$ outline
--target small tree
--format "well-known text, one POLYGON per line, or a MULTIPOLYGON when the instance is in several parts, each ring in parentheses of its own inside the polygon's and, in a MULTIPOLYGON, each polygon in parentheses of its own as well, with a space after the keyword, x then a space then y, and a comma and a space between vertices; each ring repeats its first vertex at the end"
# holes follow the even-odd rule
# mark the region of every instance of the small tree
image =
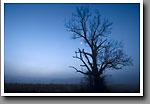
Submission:
POLYGON ((65 25, 68 31, 71 31, 73 34, 73 39, 78 39, 80 38, 85 41, 85 42, 89 47, 91 51, 89 52, 79 48, 78 51, 75 51, 75 56, 72 57, 78 59, 82 62, 81 68, 82 67, 84 70, 77 69, 77 68, 73 66, 69 66, 74 69, 78 72, 83 74, 89 77, 90 81, 92 81, 92 84, 96 89, 102 86, 103 86, 103 84, 101 76, 106 69, 122 69, 123 66, 132 65, 132 59, 124 53, 122 43, 117 41, 112 41, 107 39, 107 35, 111 33, 111 29, 112 23, 105 19, 102 20, 100 15, 98 11, 95 11, 94 15, 93 16, 89 9, 89 8, 86 7, 76 8, 76 13, 74 14, 72 14, 72 18, 68 21, 67 21, 65 25))

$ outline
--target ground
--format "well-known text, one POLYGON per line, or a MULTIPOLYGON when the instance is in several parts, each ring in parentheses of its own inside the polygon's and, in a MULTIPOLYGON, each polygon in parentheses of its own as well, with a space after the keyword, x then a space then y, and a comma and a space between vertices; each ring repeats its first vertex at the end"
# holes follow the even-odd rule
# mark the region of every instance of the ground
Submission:
MULTIPOLYGON (((92 89, 90 89, 87 85, 81 84, 25 84, 9 83, 5 83, 4 86, 4 92, 7 93, 80 93, 93 92, 92 89)), ((102 91, 105 93, 138 93, 139 91, 139 87, 130 86, 120 85, 111 85, 107 86, 108 91, 102 91)), ((98 92, 102 92, 100 91, 95 91, 98 92)))

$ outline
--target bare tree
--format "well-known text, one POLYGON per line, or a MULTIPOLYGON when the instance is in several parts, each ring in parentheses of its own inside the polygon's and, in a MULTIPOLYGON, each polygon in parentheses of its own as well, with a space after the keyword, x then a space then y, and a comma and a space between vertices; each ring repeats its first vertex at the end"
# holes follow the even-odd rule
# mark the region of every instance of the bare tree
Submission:
POLYGON ((72 18, 68 21, 67 21, 65 25, 68 31, 71 31, 73 34, 73 39, 78 39, 80 38, 85 41, 85 42, 89 47, 91 51, 89 52, 79 48, 78 51, 75 51, 75 56, 72 57, 78 59, 82 62, 81 68, 82 67, 84 70, 77 69, 77 68, 73 66, 69 66, 74 69, 78 72, 83 74, 89 76, 89 78, 92 78, 92 82, 95 87, 97 87, 102 86, 100 80, 101 82, 101 76, 106 69, 122 69, 123 66, 132 65, 132 59, 124 53, 123 48, 123 46, 121 42, 108 40, 107 37, 109 33, 110 35, 112 28, 112 23, 105 19, 102 19, 98 11, 95 11, 94 15, 93 13, 93 16, 88 7, 82 7, 76 9, 76 13, 72 14, 72 18))

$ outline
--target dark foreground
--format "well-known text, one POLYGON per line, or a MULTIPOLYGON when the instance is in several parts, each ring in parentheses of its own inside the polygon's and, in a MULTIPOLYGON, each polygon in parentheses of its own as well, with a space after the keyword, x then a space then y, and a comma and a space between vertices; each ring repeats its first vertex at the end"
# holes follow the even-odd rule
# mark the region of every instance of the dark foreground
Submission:
POLYGON ((120 86, 114 86, 112 85, 107 87, 107 89, 103 90, 105 89, 101 89, 98 91, 96 91, 92 89, 85 85, 81 84, 14 84, 6 83, 8 84, 4 84, 4 92, 7 93, 93 93, 91 92, 98 93, 102 92, 105 93, 139 93, 139 89, 138 87, 128 86, 118 85, 120 86))

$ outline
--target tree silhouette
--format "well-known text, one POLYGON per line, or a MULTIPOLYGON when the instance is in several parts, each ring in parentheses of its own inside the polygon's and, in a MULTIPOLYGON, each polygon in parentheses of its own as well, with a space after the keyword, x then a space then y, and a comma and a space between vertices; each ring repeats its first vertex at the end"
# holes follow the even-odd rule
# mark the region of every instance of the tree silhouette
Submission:
POLYGON ((88 76, 88 77, 92 83, 93 87, 97 89, 102 86, 103 86, 102 78, 101 76, 106 69, 122 69, 123 66, 132 65, 132 60, 129 56, 124 53, 123 48, 122 42, 115 41, 109 40, 107 39, 108 34, 110 34, 112 29, 112 23, 105 19, 102 19, 98 11, 95 11, 95 13, 93 15, 90 11, 88 7, 82 7, 76 9, 76 13, 73 13, 71 19, 67 21, 65 25, 68 31, 71 31, 73 34, 72 38, 74 39, 78 39, 80 38, 89 46, 90 50, 90 52, 88 52, 83 49, 78 48, 78 51, 75 51, 75 56, 72 57, 78 59, 82 62, 81 68, 82 67, 83 70, 77 69, 77 68, 73 66, 69 66, 72 68, 76 70, 76 71, 85 75, 88 76))

